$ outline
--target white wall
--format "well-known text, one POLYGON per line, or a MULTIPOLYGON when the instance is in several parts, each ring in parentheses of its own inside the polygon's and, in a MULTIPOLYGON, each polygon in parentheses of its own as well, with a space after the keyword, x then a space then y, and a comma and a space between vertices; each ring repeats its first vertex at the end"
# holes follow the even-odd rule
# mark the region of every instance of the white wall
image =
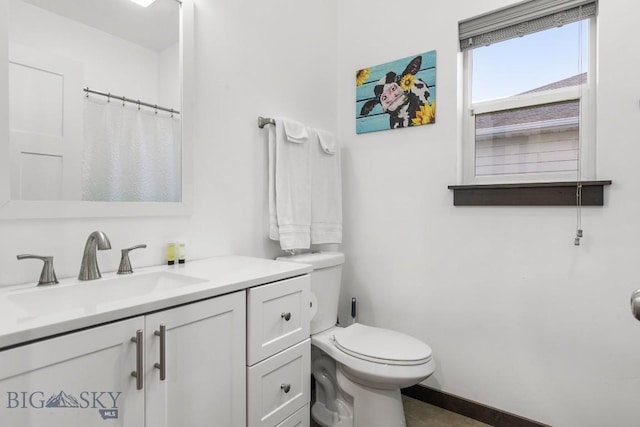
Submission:
MULTIPOLYGON (((9 35, 11 41, 78 62, 84 67, 84 85, 97 90, 126 96, 133 99, 139 99, 152 104, 159 103, 160 68, 166 60, 161 63, 160 53, 141 46, 24 2, 16 0, 11 0, 10 5, 10 18, 9 35)), ((176 51, 172 61, 177 65, 178 57, 176 51)), ((173 84, 177 90, 179 80, 175 80, 173 84)))
POLYGON ((343 161, 346 258, 342 318, 347 318, 347 304, 353 294, 360 300, 359 322, 399 329, 431 344, 438 369, 425 385, 556 426, 637 426, 637 398, 640 387, 640 326, 629 312, 629 295, 640 286, 637 270, 640 236, 640 171, 634 164, 638 155, 640 81, 632 77, 640 59, 627 42, 634 39, 634 18, 640 15, 640 3, 630 0, 600 2, 598 93, 598 179, 613 179, 613 185, 605 190, 605 206, 583 208, 584 238, 580 247, 574 247, 576 210, 569 207, 453 207, 449 185, 457 183, 458 142, 460 138, 460 57, 457 46, 457 21, 516 2, 507 0, 440 2, 431 6, 417 0, 407 0, 398 9, 398 31, 392 32, 390 3, 382 0, 352 0, 339 3, 339 69, 338 127, 343 146, 343 161), (361 135, 354 134, 355 71, 360 69, 433 49, 437 50, 437 124, 361 135))
MULTIPOLYGON (((230 253, 274 258, 279 252, 277 244, 266 239, 268 221, 266 191, 267 165, 266 132, 257 128, 257 115, 275 116, 284 115, 335 131, 337 25, 335 0, 318 2, 294 0, 254 1, 196 0, 196 83, 197 87, 194 172, 195 178, 194 213, 191 217, 58 220, 0 220, 0 285, 37 281, 41 266, 35 261, 16 261, 15 255, 21 253, 53 255, 59 278, 77 276, 86 238, 92 230, 104 230, 110 238, 113 250, 98 252, 101 271, 114 271, 118 265, 121 248, 140 243, 147 243, 149 248, 131 253, 133 267, 164 263, 164 243, 170 239, 181 238, 187 241, 187 258, 191 259, 230 253)), ((4 122, 5 109, 0 108, 0 125, 4 122)))
POLYGON ((180 43, 176 43, 159 52, 159 64, 158 95, 158 105, 160 105, 179 110, 180 108, 180 67, 179 63, 180 51, 180 43))
POLYGON ((198 90, 197 111, 196 184, 197 206, 193 221, 194 231, 207 236, 201 243, 203 252, 212 253, 211 245, 218 251, 273 256, 277 255, 279 246, 265 238, 268 223, 267 184, 267 130, 257 128, 257 116, 287 116, 320 128, 336 130, 336 52, 337 40, 336 1, 280 0, 267 2, 247 0, 198 0, 196 16, 196 63, 198 90))

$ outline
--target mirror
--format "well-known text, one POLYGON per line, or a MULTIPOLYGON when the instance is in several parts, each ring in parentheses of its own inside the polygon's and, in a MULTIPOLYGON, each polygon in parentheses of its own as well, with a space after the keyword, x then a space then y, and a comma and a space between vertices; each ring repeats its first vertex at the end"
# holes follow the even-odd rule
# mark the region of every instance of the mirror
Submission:
POLYGON ((1 144, 5 160, 0 166, 0 205, 6 198, 0 217, 13 217, 7 210, 21 213, 20 217, 111 216, 187 213, 190 205, 190 177, 183 166, 189 161, 191 149, 186 139, 183 76, 189 73, 193 6, 191 1, 157 0, 146 8, 125 0, 1 0, 6 8, 6 55, 8 63, 7 87, 7 117, 0 121, 0 130, 8 136, 1 144), (41 208, 39 213, 27 213, 33 208, 41 208))

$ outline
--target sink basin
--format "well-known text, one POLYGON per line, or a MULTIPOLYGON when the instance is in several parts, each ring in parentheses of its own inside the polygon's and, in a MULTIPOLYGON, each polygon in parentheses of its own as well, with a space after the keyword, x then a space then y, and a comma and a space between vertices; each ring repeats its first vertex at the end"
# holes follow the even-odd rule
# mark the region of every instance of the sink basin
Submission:
POLYGON ((66 311, 75 311, 80 309, 87 313, 101 311, 114 305, 121 301, 144 297, 151 298, 161 293, 207 282, 207 280, 180 274, 164 271, 154 272, 124 276, 117 276, 90 281, 56 285, 51 287, 31 289, 7 295, 7 300, 26 316, 39 316, 66 311))

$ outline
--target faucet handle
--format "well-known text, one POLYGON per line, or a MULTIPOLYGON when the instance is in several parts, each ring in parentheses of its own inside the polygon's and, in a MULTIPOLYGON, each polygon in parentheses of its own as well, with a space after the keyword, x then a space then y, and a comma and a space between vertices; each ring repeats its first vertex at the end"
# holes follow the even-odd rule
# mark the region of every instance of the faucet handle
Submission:
POLYGON ((129 252, 132 250, 141 248, 145 248, 148 246, 145 244, 142 244, 121 250, 121 259, 119 267, 117 274, 129 274, 133 273, 129 257, 129 252))
POLYGON ((53 260, 53 256, 41 256, 29 254, 21 254, 16 256, 18 260, 29 259, 38 259, 44 262, 43 268, 38 282, 38 286, 59 284, 54 269, 53 260))

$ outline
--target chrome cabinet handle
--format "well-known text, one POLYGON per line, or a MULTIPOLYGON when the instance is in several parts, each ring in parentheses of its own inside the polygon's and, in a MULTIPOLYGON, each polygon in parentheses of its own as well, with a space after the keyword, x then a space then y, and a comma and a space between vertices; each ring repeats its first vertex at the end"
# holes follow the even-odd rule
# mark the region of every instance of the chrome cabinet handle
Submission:
POLYGON ((634 291, 631 296, 631 310, 634 317, 638 320, 640 320, 640 289, 634 291))
POLYGON ((154 367, 160 370, 160 380, 163 381, 166 379, 166 324, 160 324, 159 330, 154 331, 154 335, 159 336, 160 338, 159 346, 160 354, 160 362, 154 364, 154 367))
POLYGON ((290 391, 291 387, 291 385, 289 384, 281 384, 281 390, 285 391, 284 392, 284 393, 288 393, 290 391))
POLYGON ((143 368, 143 353, 144 349, 143 340, 143 330, 140 329, 136 331, 136 336, 131 338, 132 342, 136 343, 136 370, 131 372, 131 376, 136 377, 136 386, 137 390, 143 389, 144 375, 143 368))
POLYGON ((283 313, 285 312, 281 313, 281 319, 282 317, 285 321, 289 321, 291 318, 291 312, 289 312, 283 313))

